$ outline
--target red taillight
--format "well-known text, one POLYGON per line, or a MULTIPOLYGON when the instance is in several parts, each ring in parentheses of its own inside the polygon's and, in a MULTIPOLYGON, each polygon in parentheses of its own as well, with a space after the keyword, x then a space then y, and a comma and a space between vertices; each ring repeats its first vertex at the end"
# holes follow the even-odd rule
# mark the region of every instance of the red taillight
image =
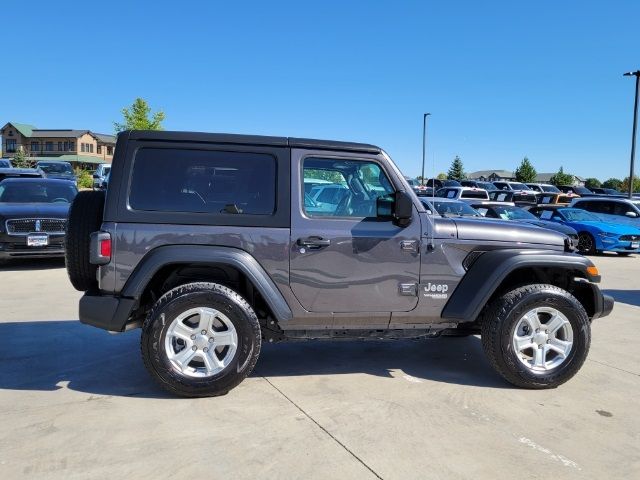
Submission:
POLYGON ((111 257, 112 247, 110 238, 106 239, 100 239, 100 254, 102 257, 109 258, 111 257))

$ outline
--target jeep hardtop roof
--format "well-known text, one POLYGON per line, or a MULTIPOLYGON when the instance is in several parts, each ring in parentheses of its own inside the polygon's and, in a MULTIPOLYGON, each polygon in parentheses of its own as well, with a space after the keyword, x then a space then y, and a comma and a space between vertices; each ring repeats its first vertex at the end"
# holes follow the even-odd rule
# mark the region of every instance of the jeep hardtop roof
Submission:
POLYGON ((302 138, 251 135, 216 133, 171 131, 151 131, 134 130, 123 132, 119 135, 129 134, 129 139, 138 140, 169 141, 228 144, 240 145, 245 144, 250 145, 273 146, 327 150, 338 150, 354 152, 372 153, 376 154, 381 152, 380 148, 374 145, 360 143, 302 138))

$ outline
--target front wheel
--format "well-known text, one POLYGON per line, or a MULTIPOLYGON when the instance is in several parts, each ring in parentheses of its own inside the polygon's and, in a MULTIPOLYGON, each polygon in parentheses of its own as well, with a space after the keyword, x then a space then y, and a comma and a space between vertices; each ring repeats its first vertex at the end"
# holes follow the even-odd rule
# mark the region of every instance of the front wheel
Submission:
POLYGON ((551 285, 535 284, 518 288, 503 295, 494 301, 483 314, 482 323, 482 344, 489 361, 495 370, 508 381, 516 386, 534 389, 555 388, 568 380, 576 374, 586 359, 590 345, 590 324, 588 316, 582 304, 572 295, 566 291, 551 285))
POLYGON ((596 246, 594 237, 590 234, 586 232, 580 232, 578 239, 578 244, 577 248, 580 253, 585 254, 592 254, 596 253, 596 246))
POLYGON ((239 294, 224 286, 212 283, 198 282, 183 285, 170 290, 156 302, 143 325, 141 340, 141 350, 145 366, 155 380, 165 389, 174 394, 190 397, 201 397, 223 395, 243 381, 253 369, 259 356, 261 345, 260 325, 252 308, 239 294))

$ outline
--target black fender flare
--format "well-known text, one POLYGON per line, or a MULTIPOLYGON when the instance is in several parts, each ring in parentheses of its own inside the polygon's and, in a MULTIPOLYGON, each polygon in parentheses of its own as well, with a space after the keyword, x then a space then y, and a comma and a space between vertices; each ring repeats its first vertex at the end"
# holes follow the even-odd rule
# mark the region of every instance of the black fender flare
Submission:
POLYGON ((471 266, 452 294, 445 306, 441 315, 444 319, 451 320, 458 323, 474 321, 504 279, 511 273, 518 269, 530 267, 535 268, 555 267, 565 269, 569 271, 578 271, 584 279, 590 283, 595 295, 602 297, 598 287, 590 282, 599 283, 600 275, 593 275, 588 269, 595 266, 590 260, 577 254, 546 250, 508 249, 500 249, 482 253, 471 266))
POLYGON ((293 315, 286 301, 271 278, 253 256, 246 251, 231 247, 198 245, 173 245, 156 247, 144 256, 125 284, 121 292, 121 296, 132 298, 139 301, 146 287, 160 268, 173 264, 190 264, 194 265, 223 264, 236 268, 246 276, 260 293, 271 309, 278 322, 286 322, 292 319, 293 315))

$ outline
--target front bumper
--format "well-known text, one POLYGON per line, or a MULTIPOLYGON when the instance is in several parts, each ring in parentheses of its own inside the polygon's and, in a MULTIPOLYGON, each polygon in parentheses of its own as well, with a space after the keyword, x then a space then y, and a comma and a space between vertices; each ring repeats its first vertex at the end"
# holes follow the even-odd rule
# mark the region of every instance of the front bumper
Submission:
POLYGON ((130 298, 105 295, 93 295, 86 292, 80 300, 79 307, 79 322, 114 332, 120 332, 124 331, 127 323, 134 309, 136 301, 130 298))
POLYGON ((64 236, 49 236, 49 245, 41 247, 35 247, 27 246, 26 236, 11 236, 5 235, 0 240, 0 259, 19 258, 32 258, 57 257, 64 256, 65 251, 64 246, 64 236))

